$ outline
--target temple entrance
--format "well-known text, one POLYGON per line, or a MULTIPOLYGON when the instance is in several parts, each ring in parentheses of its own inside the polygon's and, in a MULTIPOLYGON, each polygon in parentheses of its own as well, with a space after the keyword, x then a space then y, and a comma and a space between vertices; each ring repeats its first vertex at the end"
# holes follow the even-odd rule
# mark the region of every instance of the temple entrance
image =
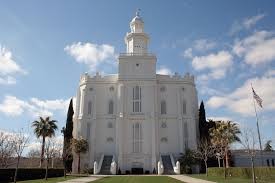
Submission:
POLYGON ((143 174, 144 173, 143 168, 143 163, 139 162, 134 162, 132 163, 131 174, 143 174))
POLYGON ((131 170, 131 174, 143 174, 144 173, 143 168, 132 168, 131 170))

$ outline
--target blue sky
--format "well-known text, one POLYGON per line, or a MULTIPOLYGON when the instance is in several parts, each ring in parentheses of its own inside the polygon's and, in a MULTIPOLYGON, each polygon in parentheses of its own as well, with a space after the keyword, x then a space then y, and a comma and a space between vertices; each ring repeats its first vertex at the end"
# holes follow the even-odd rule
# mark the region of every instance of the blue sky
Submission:
POLYGON ((253 107, 250 83, 252 83, 257 93, 263 100, 263 109, 258 108, 261 131, 264 140, 271 139, 275 142, 275 122, 274 118, 275 106, 275 90, 273 86, 275 82, 275 2, 270 0, 260 1, 222 1, 218 0, 204 1, 179 0, 173 1, 119 1, 115 0, 87 1, 15 1, 1 1, 0 13, 0 129, 10 131, 22 128, 28 128, 37 115, 52 115, 57 121, 60 129, 65 123, 67 103, 70 98, 75 96, 80 75, 85 72, 94 73, 98 71, 105 74, 112 74, 117 73, 116 57, 120 52, 125 52, 124 37, 129 30, 129 22, 133 17, 137 8, 141 8, 141 15, 145 23, 145 29, 151 39, 149 47, 151 51, 157 55, 157 65, 158 73, 172 74, 176 72, 182 74, 189 72, 195 75, 200 100, 204 100, 208 117, 215 119, 228 119, 238 122, 242 128, 255 128, 255 116, 253 107))

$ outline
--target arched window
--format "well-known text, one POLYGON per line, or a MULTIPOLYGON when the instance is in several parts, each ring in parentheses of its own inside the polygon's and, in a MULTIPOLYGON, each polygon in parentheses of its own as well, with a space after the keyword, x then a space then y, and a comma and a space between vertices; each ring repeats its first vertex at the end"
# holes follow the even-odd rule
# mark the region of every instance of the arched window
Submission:
POLYGON ((186 102, 183 98, 182 103, 182 113, 185 114, 186 114, 186 102))
POLYGON ((110 99, 108 106, 108 114, 113 114, 114 112, 114 102, 111 100, 110 99))
POLYGON ((88 115, 92 115, 92 101, 89 101, 88 104, 88 115))
POLYGON ((134 153, 138 153, 142 151, 142 127, 140 123, 134 123, 133 126, 133 151, 134 153))
POLYGON ((133 103, 133 112, 141 112, 141 87, 137 86, 136 85, 133 89, 133 97, 132 95, 133 103))
POLYGON ((165 101, 161 101, 161 114, 166 114, 167 113, 166 108, 166 102, 165 101))

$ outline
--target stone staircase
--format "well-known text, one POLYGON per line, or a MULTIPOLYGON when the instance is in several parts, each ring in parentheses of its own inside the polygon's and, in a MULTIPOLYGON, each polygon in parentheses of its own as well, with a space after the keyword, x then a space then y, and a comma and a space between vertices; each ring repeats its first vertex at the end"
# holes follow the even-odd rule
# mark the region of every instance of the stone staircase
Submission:
POLYGON ((175 174, 171 161, 170 155, 162 155, 161 158, 162 156, 162 161, 164 169, 164 170, 163 174, 168 174, 173 175, 175 174))
POLYGON ((104 157, 101 168, 100 173, 102 175, 109 175, 111 174, 110 169, 112 161, 113 156, 112 158, 112 156, 104 155, 104 157))

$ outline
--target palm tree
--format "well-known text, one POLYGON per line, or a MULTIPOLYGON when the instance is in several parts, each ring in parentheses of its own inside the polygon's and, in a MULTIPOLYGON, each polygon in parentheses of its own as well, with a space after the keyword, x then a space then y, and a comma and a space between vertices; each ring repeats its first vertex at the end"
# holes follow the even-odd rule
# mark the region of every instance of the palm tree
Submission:
POLYGON ((225 157, 225 161, 226 167, 229 167, 228 156, 229 149, 229 145, 235 142, 240 142, 240 138, 238 136, 241 132, 237 124, 231 121, 216 121, 216 127, 211 128, 210 131, 211 140, 212 142, 215 146, 221 148, 224 153, 225 157))
POLYGON ((81 153, 86 153, 88 150, 88 141, 82 138, 78 139, 73 139, 73 149, 78 156, 78 173, 80 173, 80 157, 81 153))
POLYGON ((42 166, 43 158, 44 157, 45 141, 46 137, 50 137, 55 136, 55 130, 57 130, 56 120, 51 120, 50 117, 42 118, 44 117, 39 117, 39 120, 37 120, 32 123, 32 127, 34 128, 34 133, 38 139, 39 138, 42 137, 42 145, 41 150, 40 163, 40 167, 42 166))

